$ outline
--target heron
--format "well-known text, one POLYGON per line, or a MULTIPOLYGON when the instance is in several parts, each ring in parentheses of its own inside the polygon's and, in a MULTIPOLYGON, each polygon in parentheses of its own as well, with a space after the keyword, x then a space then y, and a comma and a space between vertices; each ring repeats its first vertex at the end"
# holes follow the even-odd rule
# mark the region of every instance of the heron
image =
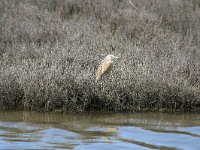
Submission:
POLYGON ((111 54, 107 55, 103 61, 101 63, 98 68, 96 72, 96 81, 95 79, 96 83, 99 79, 100 80, 101 77, 105 74, 112 68, 113 60, 114 59, 120 58, 113 55, 109 55, 111 54))

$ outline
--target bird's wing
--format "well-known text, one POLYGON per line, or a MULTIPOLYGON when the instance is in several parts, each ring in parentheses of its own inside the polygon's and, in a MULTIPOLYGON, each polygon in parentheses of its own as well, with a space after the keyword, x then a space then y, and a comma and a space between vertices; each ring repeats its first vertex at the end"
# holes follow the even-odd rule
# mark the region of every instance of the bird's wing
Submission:
POLYGON ((112 61, 107 61, 109 62, 102 63, 102 74, 104 74, 109 68, 112 64, 112 61))
POLYGON ((105 62, 101 63, 98 69, 97 68, 96 77, 96 81, 98 81, 103 74, 108 70, 112 63, 110 60, 109 62, 105 62))

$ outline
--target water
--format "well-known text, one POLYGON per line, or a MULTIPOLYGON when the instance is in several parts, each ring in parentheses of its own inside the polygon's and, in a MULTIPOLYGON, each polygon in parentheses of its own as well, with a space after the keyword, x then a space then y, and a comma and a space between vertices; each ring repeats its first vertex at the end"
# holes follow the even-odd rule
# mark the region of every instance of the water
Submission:
POLYGON ((110 148, 117 149, 159 149, 200 149, 200 114, 176 114, 142 113, 124 113, 106 114, 100 113, 78 114, 43 113, 29 112, 0 112, 0 149, 68 149, 112 149, 110 148))

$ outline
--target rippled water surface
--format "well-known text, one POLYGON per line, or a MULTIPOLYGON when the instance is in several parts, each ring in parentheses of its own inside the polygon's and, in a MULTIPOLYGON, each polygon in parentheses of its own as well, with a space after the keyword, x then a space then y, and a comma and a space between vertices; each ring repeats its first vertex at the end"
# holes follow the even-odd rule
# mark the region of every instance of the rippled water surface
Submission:
POLYGON ((0 112, 0 149, 98 149, 141 149, 195 149, 200 150, 200 114, 177 114, 131 113, 123 113, 107 114, 99 113, 77 114, 44 113, 28 112, 0 112))

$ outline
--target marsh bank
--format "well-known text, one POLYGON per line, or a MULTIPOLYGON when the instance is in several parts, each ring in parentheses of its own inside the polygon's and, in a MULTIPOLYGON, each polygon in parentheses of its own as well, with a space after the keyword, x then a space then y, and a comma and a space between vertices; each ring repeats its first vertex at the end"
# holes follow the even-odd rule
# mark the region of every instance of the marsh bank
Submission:
POLYGON ((200 3, 196 0, 187 1, 187 0, 174 1, 168 0, 138 0, 133 2, 139 10, 134 9, 128 0, 104 0, 100 1, 96 0, 59 0, 6 0, 8 1, 0 0, 0 7, 0 110, 14 110, 67 111, 109 110, 111 111, 143 111, 147 110, 158 111, 165 111, 163 110, 175 111, 179 110, 186 111, 200 111, 200 105, 200 19, 200 3), (115 64, 112 74, 105 79, 96 84, 94 75, 100 60, 109 54, 113 54, 122 58, 115 64))

